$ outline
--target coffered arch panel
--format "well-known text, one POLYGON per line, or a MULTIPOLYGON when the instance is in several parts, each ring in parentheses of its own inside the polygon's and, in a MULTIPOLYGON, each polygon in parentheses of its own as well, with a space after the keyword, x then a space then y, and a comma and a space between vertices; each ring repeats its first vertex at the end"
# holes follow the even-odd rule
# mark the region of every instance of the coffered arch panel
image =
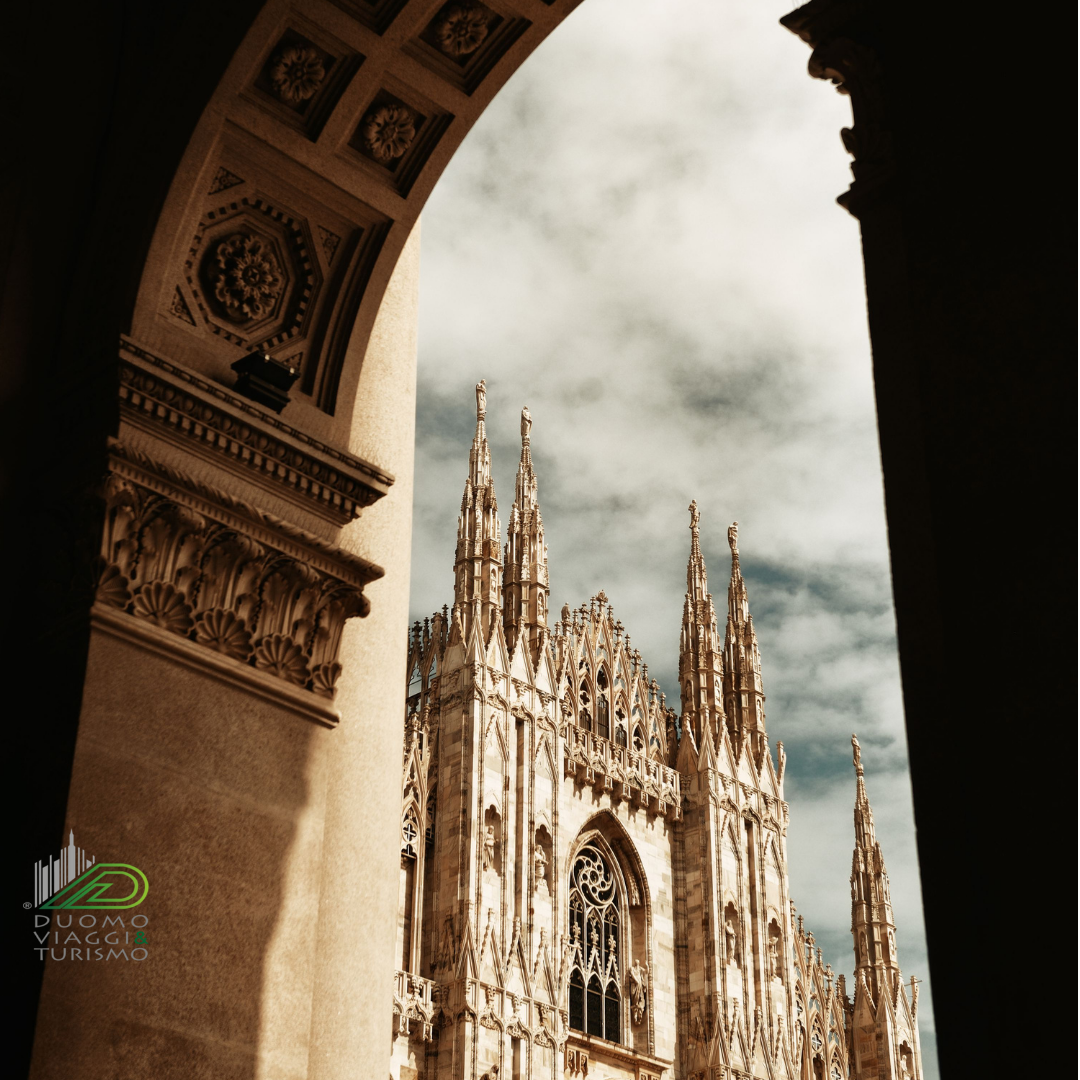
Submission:
POLYGON ((136 346, 286 414, 287 422, 314 438, 345 447, 365 349, 392 270, 429 194, 456 149, 498 89, 580 0, 325 0, 302 4, 270 0, 258 15, 197 124, 160 216, 139 285, 130 334, 136 346), (245 377, 244 357, 270 358, 270 381, 282 376, 284 397, 259 397, 259 377, 245 377))

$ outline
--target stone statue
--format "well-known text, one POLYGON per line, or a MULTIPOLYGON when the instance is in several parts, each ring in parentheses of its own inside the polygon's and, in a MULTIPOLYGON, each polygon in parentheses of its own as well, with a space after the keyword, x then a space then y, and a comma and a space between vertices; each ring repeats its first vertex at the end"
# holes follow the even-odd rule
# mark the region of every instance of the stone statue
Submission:
POLYGON ((733 555, 737 557, 738 553, 737 543, 738 537, 738 522, 736 521, 729 527, 727 532, 729 545, 733 555))
POLYGON ((536 883, 536 887, 539 888, 540 884, 546 881, 546 873, 547 857, 541 844, 536 842, 534 849, 534 863, 536 883))
POLYGON ((777 937, 771 937, 768 944, 768 948, 770 961, 770 970, 772 977, 781 978, 780 939, 777 937))
POLYGON ((853 753, 853 763, 857 770, 861 768, 861 749, 856 735, 854 733, 851 738, 853 753))
POLYGON ((485 833, 483 845, 483 870, 495 869, 495 851, 496 839, 494 826, 489 824, 485 828, 485 833))
POLYGON ((724 929, 726 954, 729 963, 736 963, 736 941, 737 937, 735 927, 731 919, 726 919, 724 929))
POLYGON ((691 516, 691 529, 696 531, 699 527, 700 513, 695 499, 690 504, 688 509, 689 509, 691 516))
POLYGON ((640 1025, 643 1021, 647 1005, 647 991, 646 982, 648 975, 648 965, 641 965, 640 960, 635 958, 633 966, 629 969, 630 998, 632 1022, 635 1026, 640 1025))
POLYGON ((561 610, 561 619, 563 623, 569 624, 571 621, 571 611, 568 604, 565 602, 561 610))
POLYGON ((527 406, 522 408, 520 428, 522 441, 527 441, 529 440, 532 423, 531 415, 527 406))
POLYGON ((477 415, 478 420, 484 419, 486 412, 486 384, 485 380, 481 380, 476 386, 476 393, 477 415))

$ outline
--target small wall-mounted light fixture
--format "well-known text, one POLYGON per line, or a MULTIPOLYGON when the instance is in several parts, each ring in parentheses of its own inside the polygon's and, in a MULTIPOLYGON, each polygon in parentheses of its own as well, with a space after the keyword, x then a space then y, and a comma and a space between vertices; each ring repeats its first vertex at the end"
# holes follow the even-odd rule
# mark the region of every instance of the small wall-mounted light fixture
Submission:
POLYGON ((284 361, 278 360, 256 348, 230 365, 238 375, 235 389, 240 393, 280 414, 290 400, 289 391, 299 376, 299 369, 284 361))

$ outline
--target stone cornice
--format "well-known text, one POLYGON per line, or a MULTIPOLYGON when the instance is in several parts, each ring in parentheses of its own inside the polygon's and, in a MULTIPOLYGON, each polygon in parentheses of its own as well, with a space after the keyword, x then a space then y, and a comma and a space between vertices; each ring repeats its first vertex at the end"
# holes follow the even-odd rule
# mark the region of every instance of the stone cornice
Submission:
POLYGON ((124 337, 120 344, 120 402, 124 417, 132 423, 194 451, 339 526, 355 518, 361 510, 387 493, 395 478, 377 466, 312 438, 246 400, 178 365, 150 353, 124 337))
POLYGON ((824 42, 848 32, 849 28, 863 16, 864 0, 810 0, 810 1, 781 18, 780 23, 814 49, 824 42))
POLYGON ((673 1060, 658 1057, 631 1047, 572 1029, 567 1032, 566 1047, 587 1050, 594 1063, 602 1060, 606 1064, 609 1060, 635 1067, 645 1066, 654 1070, 659 1075, 674 1065, 673 1060))
MULTIPOLYGON (((181 471, 165 465, 115 439, 109 439, 110 470, 116 475, 131 478, 162 495, 181 498, 190 507, 246 534, 322 572, 331 574, 359 588, 384 576, 384 569, 220 489, 202 482, 181 471)), ((365 600, 363 614, 367 614, 368 606, 365 600)))
POLYGON ((892 131, 884 96, 885 72, 876 48, 866 42, 875 40, 875 35, 866 33, 866 0, 812 0, 781 18, 780 23, 814 49, 807 68, 812 77, 832 82, 840 92, 851 97, 853 126, 841 130, 843 144, 854 159, 851 166, 854 180, 849 190, 838 197, 837 202, 860 220, 867 210, 892 196, 892 183, 896 170, 892 131))

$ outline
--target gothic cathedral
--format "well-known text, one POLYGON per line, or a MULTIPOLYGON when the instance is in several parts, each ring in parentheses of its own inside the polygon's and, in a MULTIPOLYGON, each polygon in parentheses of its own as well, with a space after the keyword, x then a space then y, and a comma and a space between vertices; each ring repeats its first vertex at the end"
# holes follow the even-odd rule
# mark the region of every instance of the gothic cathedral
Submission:
POLYGON ((547 552, 530 449, 531 418, 522 410, 522 448, 505 549, 502 544, 485 424, 485 384, 477 385, 477 423, 458 524, 453 603, 410 633, 403 775, 400 889, 391 1080, 609 1080, 922 1080, 915 983, 900 978, 888 879, 864 782, 858 742, 852 737, 857 781, 851 891, 855 968, 853 996, 821 955, 788 895, 783 743, 767 744, 759 648, 739 562, 736 525, 728 529, 732 565, 723 635, 708 588, 696 504, 691 504, 691 542, 679 657, 680 711, 670 708, 603 592, 549 624, 547 552))

